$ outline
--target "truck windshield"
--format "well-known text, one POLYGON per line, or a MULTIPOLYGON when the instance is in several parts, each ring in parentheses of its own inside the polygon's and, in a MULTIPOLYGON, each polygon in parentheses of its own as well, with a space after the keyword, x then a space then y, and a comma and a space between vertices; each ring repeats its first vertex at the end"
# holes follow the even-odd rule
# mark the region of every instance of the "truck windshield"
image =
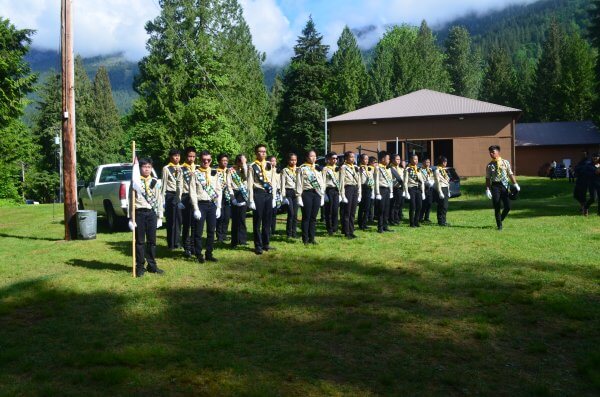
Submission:
POLYGON ((132 166, 113 166, 103 168, 101 174, 99 178, 99 183, 117 182, 124 181, 130 181, 132 176, 132 166))

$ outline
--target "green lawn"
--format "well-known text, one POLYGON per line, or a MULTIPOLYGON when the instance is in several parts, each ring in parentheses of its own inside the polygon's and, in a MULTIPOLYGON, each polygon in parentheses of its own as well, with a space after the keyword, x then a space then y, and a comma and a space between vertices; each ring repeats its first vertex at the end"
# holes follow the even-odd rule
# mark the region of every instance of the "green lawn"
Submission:
POLYGON ((320 228, 316 248, 275 237, 276 250, 259 257, 248 250, 217 249, 219 263, 200 265, 165 250, 165 230, 159 231, 159 265, 167 274, 133 279, 130 273, 130 233, 99 233, 97 240, 62 242, 62 207, 49 205, 0 208, 0 396, 53 396, 263 396, 372 395, 443 396, 593 396, 600 392, 600 216, 580 217, 568 182, 520 177, 523 191, 501 233, 496 231, 490 201, 484 198, 483 179, 473 178, 463 182, 463 197, 451 200, 448 219, 453 227, 394 228, 396 233, 359 232, 359 239, 350 241, 337 237, 324 237, 320 228))

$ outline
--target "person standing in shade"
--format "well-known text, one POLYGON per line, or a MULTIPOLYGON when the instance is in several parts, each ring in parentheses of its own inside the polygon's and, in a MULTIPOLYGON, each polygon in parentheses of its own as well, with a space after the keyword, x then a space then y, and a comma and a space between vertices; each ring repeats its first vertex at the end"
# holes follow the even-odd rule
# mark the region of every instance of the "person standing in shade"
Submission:
POLYGON ((190 198, 194 211, 195 226, 194 231, 194 249, 198 262, 203 263, 207 260, 214 262, 218 262, 213 253, 217 219, 221 217, 222 191, 220 182, 217 175, 212 173, 211 165, 212 161, 211 154, 206 150, 201 153, 201 166, 196 170, 195 174, 190 183, 190 198), (206 224, 207 232, 205 252, 205 258, 202 254, 202 236, 205 223, 206 224))
POLYGON ((140 159, 139 164, 140 172, 139 191, 134 194, 133 183, 131 184, 129 194, 129 229, 135 232, 136 272, 136 277, 142 277, 146 270, 143 265, 147 262, 147 272, 158 274, 162 274, 165 272, 157 267, 156 258, 156 229, 162 226, 163 206, 159 180, 151 175, 152 171, 152 161, 149 159, 140 159), (135 223, 131 218, 131 208, 134 208, 133 198, 135 195, 135 223))
POLYGON ((231 168, 229 174, 229 185, 232 189, 233 193, 232 202, 232 216, 231 239, 231 246, 234 248, 239 245, 247 245, 246 211, 249 198, 247 183, 247 169, 246 158, 242 153, 236 156, 234 167, 231 168))
POLYGON ((388 168, 389 160, 389 155, 386 151, 379 152, 379 164, 374 171, 374 177, 375 181, 374 186, 374 192, 376 201, 375 204, 378 208, 377 212, 378 216, 377 223, 378 233, 388 232, 391 231, 388 226, 389 222, 390 206, 390 200, 394 198, 393 189, 393 181, 391 172, 388 168))
POLYGON ((589 198, 585 202, 583 212, 584 216, 588 216, 590 207, 593 205, 596 200, 598 200, 598 215, 600 215, 600 154, 594 153, 592 156, 592 160, 589 164, 586 171, 588 175, 587 178, 587 189, 589 193, 589 198))
POLYGON ((190 183, 195 176, 195 172, 197 167, 195 163, 196 155, 196 149, 193 147, 187 147, 185 150, 185 157, 186 159, 181 168, 181 175, 178 194, 180 204, 179 207, 182 211, 182 236, 181 241, 184 248, 184 255, 190 259, 194 254, 194 251, 192 238, 194 233, 195 223, 193 219, 193 208, 192 203, 190 200, 190 183))
POLYGON ((281 173, 281 180, 280 184, 284 198, 284 202, 287 206, 286 234, 288 238, 297 238, 297 218, 298 206, 295 189, 296 189, 297 167, 297 155, 294 153, 289 153, 287 159, 287 167, 284 168, 281 173))
POLYGON ((502 230, 503 226, 502 223, 510 211, 509 188, 509 182, 513 182, 514 188, 519 192, 520 188, 511 169, 510 164, 508 160, 502 159, 500 151, 500 146, 496 145, 489 146, 489 153, 492 160, 486 167, 486 194, 488 198, 492 200, 494 208, 497 227, 498 230, 502 230))
POLYGON ((355 164, 355 154, 351 150, 344 153, 345 162, 340 168, 340 190, 341 202, 340 207, 342 223, 342 231, 345 237, 351 239, 356 238, 354 224, 354 219, 357 205, 361 198, 361 179, 358 168, 355 164))
POLYGON ((165 208, 166 224, 167 244, 168 248, 172 250, 180 247, 180 239, 182 216, 179 199, 177 192, 177 187, 180 183, 181 176, 180 153, 179 149, 171 149, 169 153, 169 163, 162 169, 162 181, 161 194, 165 208))
POLYGON ((305 162, 298 170, 296 188, 296 193, 298 205, 301 209, 302 217, 301 225, 302 235, 302 240, 305 245, 310 244, 316 244, 315 238, 316 232, 316 221, 319 209, 324 203, 325 186, 322 175, 315 167, 317 157, 315 150, 311 150, 306 154, 305 162))
POLYGON ((360 157, 359 171, 361 190, 361 200, 359 201, 358 216, 358 224, 360 230, 368 230, 367 222, 368 223, 370 209, 372 201, 374 198, 374 186, 373 167, 369 165, 369 156, 363 153, 360 157))
POLYGON ((229 170, 228 166, 229 158, 227 154, 222 153, 217 156, 218 166, 216 173, 217 179, 222 192, 221 215, 217 220, 216 230, 217 242, 219 243, 223 243, 228 240, 227 234, 232 212, 232 200, 233 192, 230 185, 229 170))
POLYGON ((448 200, 451 196, 450 189, 450 179, 446 170, 447 164, 447 158, 441 155, 438 159, 438 165, 434 173, 435 183, 435 190, 437 193, 437 220, 439 226, 449 226, 447 223, 446 217, 448 209, 448 200))
POLYGON ((255 147, 256 160, 249 166, 248 175, 249 207, 253 212, 253 228, 255 252, 258 256, 264 252, 273 249, 270 245, 270 234, 273 208, 275 199, 273 185, 272 186, 273 169, 268 170, 266 161, 267 153, 265 145, 260 144, 255 147))
POLYGON ((425 185, 425 198, 423 201, 420 216, 420 222, 425 223, 430 223, 430 214, 433 201, 434 186, 435 182, 434 173, 431 167, 431 160, 426 158, 424 165, 421 169, 425 185))
POLYGON ((277 160, 276 156, 271 155, 267 159, 270 169, 273 174, 272 184, 273 184, 274 195, 275 199, 272 214, 271 228, 270 229, 271 235, 275 234, 276 230, 277 213, 282 204, 282 195, 283 197, 281 182, 281 174, 278 170, 277 165, 277 160))
POLYGON ((419 221, 422 204, 422 202, 425 198, 425 183, 422 172, 418 169, 418 156, 414 153, 410 158, 410 164, 405 168, 404 177, 405 184, 404 187, 405 198, 410 202, 409 213, 409 221, 410 227, 420 227, 419 221))
POLYGON ((334 152, 329 152, 326 156, 327 163, 322 172, 323 179, 325 183, 325 198, 324 211, 325 223, 327 231, 330 236, 336 232, 338 228, 338 218, 340 197, 339 184, 339 171, 337 165, 338 155, 334 152))
POLYGON ((391 173, 393 182, 393 198, 390 204, 391 208, 390 213, 390 225, 400 225, 403 217, 402 208, 404 203, 403 186, 404 185, 403 178, 403 174, 404 170, 400 167, 401 162, 401 158, 399 154, 393 154, 389 168, 391 173))

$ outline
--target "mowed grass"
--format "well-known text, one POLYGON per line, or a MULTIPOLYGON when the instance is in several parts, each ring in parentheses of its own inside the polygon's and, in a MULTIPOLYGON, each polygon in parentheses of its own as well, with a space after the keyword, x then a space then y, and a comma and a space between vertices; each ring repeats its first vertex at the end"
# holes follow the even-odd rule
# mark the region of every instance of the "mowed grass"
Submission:
POLYGON ((321 227, 316 248, 274 237, 276 250, 259 257, 248 250, 217 249, 218 263, 199 265, 165 249, 165 230, 159 231, 159 265, 167 274, 133 279, 130 273, 130 234, 99 232, 97 240, 62 242, 62 206, 29 206, 0 209, 0 395, 11 396, 343 396, 399 395, 416 396, 594 396, 600 391, 600 216, 580 217, 568 183, 537 178, 519 178, 523 191, 501 232, 496 231, 490 201, 484 198, 483 179, 473 178, 463 182, 463 197, 451 200, 448 219, 452 227, 425 226, 418 229, 397 226, 394 233, 359 232, 359 239, 349 241, 339 237, 325 237, 321 227))

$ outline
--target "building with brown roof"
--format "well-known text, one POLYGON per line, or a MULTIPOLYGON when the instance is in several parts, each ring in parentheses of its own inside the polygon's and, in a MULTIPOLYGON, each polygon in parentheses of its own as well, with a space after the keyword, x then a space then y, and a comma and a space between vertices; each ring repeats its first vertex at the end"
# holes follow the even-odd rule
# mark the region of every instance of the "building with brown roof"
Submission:
POLYGON ((440 155, 444 155, 461 176, 485 176, 485 166, 490 161, 487 149, 491 145, 496 144, 501 146, 503 155, 517 168, 515 157, 515 126, 521 110, 424 89, 332 118, 328 120, 330 135, 331 149, 339 153, 349 150, 373 153, 383 150, 393 153, 399 152, 404 160, 412 152, 419 155, 420 159, 429 158, 435 159, 440 155))

